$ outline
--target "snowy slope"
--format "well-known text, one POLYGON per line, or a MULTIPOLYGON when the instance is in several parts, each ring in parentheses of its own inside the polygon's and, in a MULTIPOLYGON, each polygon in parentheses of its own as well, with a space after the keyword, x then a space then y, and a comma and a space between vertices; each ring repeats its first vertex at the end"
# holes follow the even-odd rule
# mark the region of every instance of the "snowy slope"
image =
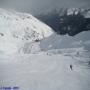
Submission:
POLYGON ((57 34, 53 33, 51 28, 39 21, 31 15, 26 14, 18 13, 14 11, 9 11, 11 12, 1 9, 0 10, 0 88, 4 86, 5 87, 11 87, 11 88, 15 87, 19 87, 19 90, 90 90, 90 66, 88 62, 90 61, 90 54, 89 50, 90 44, 90 32, 84 32, 79 34, 74 37, 66 36, 68 35, 63 36, 55 35, 57 34), (73 70, 69 69, 71 64, 73 65, 73 70), (39 39, 41 40, 38 42, 34 40, 38 40, 39 39), (11 54, 11 53, 16 53, 12 55, 11 54), (17 53, 14 52, 19 52, 17 53), (8 55, 5 54, 10 54, 8 55))
POLYGON ((78 34, 75 36, 74 37, 66 35, 62 36, 63 35, 58 35, 54 34, 49 37, 50 38, 45 38, 45 39, 41 41, 40 46, 41 48, 46 50, 59 49, 64 49, 77 48, 75 49, 80 48, 82 48, 88 51, 90 51, 90 31, 86 31, 88 32, 83 32, 79 34, 78 34))
POLYGON ((25 43, 33 41, 38 39, 40 40, 51 35, 53 32, 51 28, 38 20, 34 17, 32 15, 23 13, 19 13, 11 10, 12 11, 8 10, 0 9, 0 53, 12 53, 16 52, 23 46, 24 46, 25 43))
MULTIPOLYGON (((28 54, 32 53, 36 53, 42 51, 57 49, 74 48, 81 48, 81 47, 87 50, 90 50, 90 39, 89 34, 90 36, 90 31, 86 32, 83 32, 73 37, 67 36, 68 35, 63 36, 55 34, 50 27, 41 22, 31 15, 30 14, 20 13, 10 10, 6 10, 0 9, 0 53, 7 53, 5 54, 13 53, 17 53, 15 52, 28 54), (38 40, 40 41, 35 41, 38 40)), ((69 9, 68 14, 72 14, 72 13, 74 9, 69 9)), ((77 11, 76 14, 78 11, 78 9, 75 10, 77 11)))
POLYGON ((0 59, 0 85, 3 86, 10 86, 12 88, 16 86, 19 87, 19 90, 90 90, 90 70, 88 66, 88 63, 85 63, 85 59, 87 58, 83 58, 84 62, 79 62, 80 59, 81 61, 81 57, 78 58, 78 61, 74 60, 73 58, 69 56, 65 56, 60 54, 61 55, 54 55, 50 56, 48 55, 41 54, 37 55, 24 55, 22 56, 18 55, 14 56, 10 56, 10 58, 3 57, 5 58, 0 59), (70 66, 71 63, 73 66, 73 70, 71 71, 69 66, 70 66))

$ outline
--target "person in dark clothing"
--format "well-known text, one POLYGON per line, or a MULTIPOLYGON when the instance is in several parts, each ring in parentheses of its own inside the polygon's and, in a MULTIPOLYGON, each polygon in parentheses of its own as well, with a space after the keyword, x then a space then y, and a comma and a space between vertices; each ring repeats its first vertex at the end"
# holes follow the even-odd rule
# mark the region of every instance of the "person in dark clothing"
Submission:
POLYGON ((90 65, 90 60, 88 63, 89 67, 90 65))
POLYGON ((73 70, 73 66, 71 65, 70 64, 70 69, 73 70))

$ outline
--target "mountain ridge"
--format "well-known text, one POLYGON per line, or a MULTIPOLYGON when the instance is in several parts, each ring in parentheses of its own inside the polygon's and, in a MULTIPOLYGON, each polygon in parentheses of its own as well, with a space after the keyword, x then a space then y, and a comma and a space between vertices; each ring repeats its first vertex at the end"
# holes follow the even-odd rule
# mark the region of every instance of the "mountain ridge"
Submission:
POLYGON ((22 47, 22 45, 28 42, 31 42, 36 40, 40 40, 44 38, 49 37, 53 32, 53 30, 47 25, 43 23, 37 19, 33 16, 29 14, 25 13, 21 13, 14 11, 10 11, 2 9, 0 9, 0 52, 3 52, 4 50, 4 53, 11 53, 16 52, 18 48, 22 47))

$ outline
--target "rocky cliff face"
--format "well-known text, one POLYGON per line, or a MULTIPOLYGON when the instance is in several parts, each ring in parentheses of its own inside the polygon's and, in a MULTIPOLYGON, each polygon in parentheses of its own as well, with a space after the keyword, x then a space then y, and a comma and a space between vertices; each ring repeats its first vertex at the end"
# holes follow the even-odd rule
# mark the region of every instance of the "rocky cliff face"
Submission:
POLYGON ((61 35, 66 35, 67 34, 71 36, 74 36, 81 32, 90 30, 90 9, 85 9, 75 8, 72 8, 68 9, 62 9, 59 11, 53 11, 49 13, 45 14, 38 15, 37 17, 44 22, 50 26, 55 30, 55 32, 61 35))

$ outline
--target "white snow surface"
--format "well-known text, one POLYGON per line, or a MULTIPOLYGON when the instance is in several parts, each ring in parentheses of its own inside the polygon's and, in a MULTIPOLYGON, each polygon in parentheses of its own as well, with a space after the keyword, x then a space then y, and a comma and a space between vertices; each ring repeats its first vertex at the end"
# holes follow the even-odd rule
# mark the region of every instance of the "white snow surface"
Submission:
POLYGON ((0 9, 0 53, 3 53, 8 54, 17 52, 22 46, 23 44, 24 46, 24 43, 33 41, 37 39, 41 40, 42 39, 51 35, 53 32, 51 28, 40 21, 31 15, 30 14, 22 13, 17 12, 12 10, 11 11, 9 10, 0 9))
POLYGON ((28 14, 18 13, 14 11, 9 11, 1 9, 0 10, 0 88, 3 87, 19 87, 19 90, 90 90, 90 67, 89 63, 90 59, 90 32, 83 32, 79 34, 74 37, 66 36, 68 35, 63 36, 60 36, 54 33, 51 28, 41 22, 35 18, 31 15, 28 14), (70 65, 74 66, 72 68, 73 70, 70 69, 70 65))
POLYGON ((90 90, 90 67, 88 66, 88 62, 87 62, 90 58, 85 56, 84 54, 86 51, 78 49, 80 54, 77 53, 77 49, 76 52, 73 48, 73 50, 68 50, 64 49, 66 50, 55 51, 57 52, 61 52, 61 54, 48 53, 43 52, 38 54, 22 55, 9 56, 2 58, 4 57, 0 57, 0 86, 6 87, 10 86, 11 87, 15 87, 15 86, 19 87, 19 90, 90 90), (70 64, 74 65, 73 66, 73 70, 70 69, 70 64))

